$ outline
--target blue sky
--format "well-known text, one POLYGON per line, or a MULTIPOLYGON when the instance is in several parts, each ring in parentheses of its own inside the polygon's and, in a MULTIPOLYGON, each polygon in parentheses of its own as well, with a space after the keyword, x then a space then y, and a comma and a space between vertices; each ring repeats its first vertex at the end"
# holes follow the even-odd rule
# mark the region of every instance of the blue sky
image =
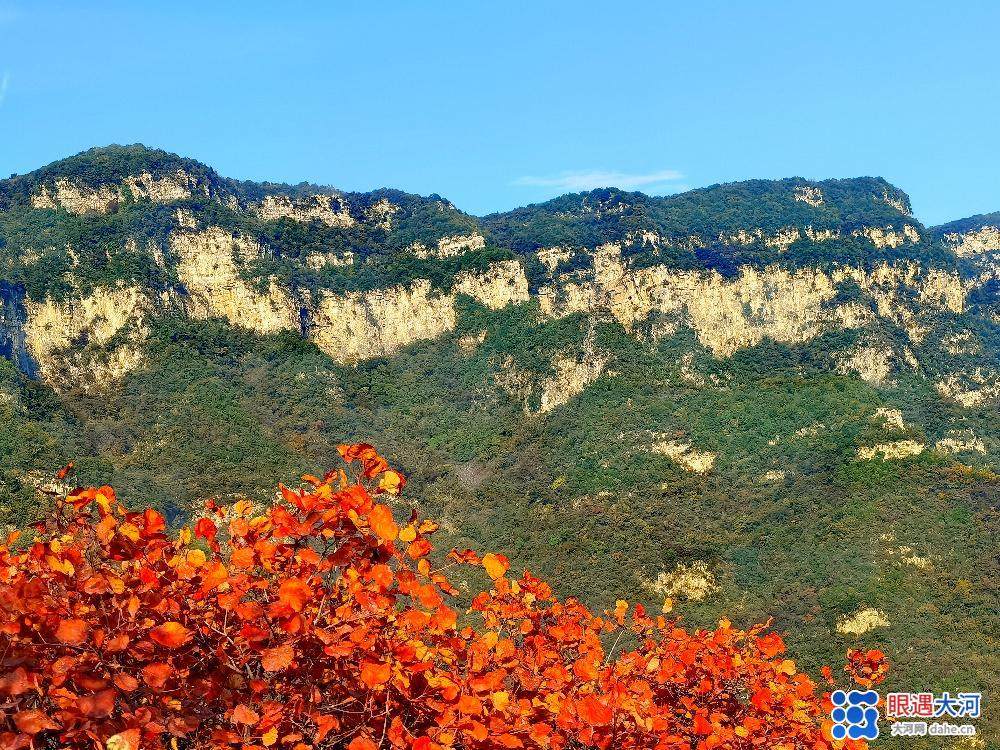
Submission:
POLYGON ((917 217, 930 224, 1000 208, 1000 148, 1000 62, 996 50, 1000 3, 938 2, 517 2, 237 3, 0 2, 0 174, 22 173, 97 144, 141 142, 202 160, 229 177, 295 182, 306 180, 355 191, 387 186, 425 194, 437 191, 468 212, 483 214, 606 183, 657 194, 747 178, 883 176, 911 194, 917 217))

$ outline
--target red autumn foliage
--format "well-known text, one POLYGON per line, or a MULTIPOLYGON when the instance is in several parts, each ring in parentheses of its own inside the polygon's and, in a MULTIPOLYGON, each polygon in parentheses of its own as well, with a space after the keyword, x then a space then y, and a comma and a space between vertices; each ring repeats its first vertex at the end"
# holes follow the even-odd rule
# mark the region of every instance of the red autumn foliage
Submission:
MULTIPOLYGON (((613 612, 597 617, 575 599, 558 600, 548 585, 527 572, 515 580, 503 555, 453 551, 446 566, 482 566, 494 588, 475 597, 468 615, 478 626, 462 626, 448 602, 457 592, 428 558, 436 523, 411 516, 405 525, 395 521, 387 500, 406 483, 369 445, 341 446, 341 454, 356 473, 333 472, 297 491, 283 487, 274 506, 257 515, 245 500, 229 508, 208 504, 212 515, 171 539, 158 512, 125 512, 109 487, 74 490, 57 508, 31 545, 18 552, 12 537, 0 552, 0 746, 12 750, 37 747, 105 748, 112 750, 171 747, 310 750, 565 748, 834 748, 822 735, 823 700, 814 682, 785 657, 782 639, 759 625, 744 632, 723 620, 715 630, 686 631, 672 621, 621 601, 613 612)), ((856 653, 846 670, 865 684, 880 682, 886 666, 881 652, 856 653)))

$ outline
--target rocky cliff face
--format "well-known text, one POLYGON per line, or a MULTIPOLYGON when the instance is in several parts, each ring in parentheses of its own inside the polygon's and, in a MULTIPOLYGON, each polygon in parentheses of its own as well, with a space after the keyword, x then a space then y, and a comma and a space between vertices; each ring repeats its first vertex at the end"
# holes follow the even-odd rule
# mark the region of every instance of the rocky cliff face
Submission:
POLYGON ((121 285, 96 290, 91 294, 57 302, 50 300, 38 302, 28 299, 25 304, 24 336, 27 351, 43 379, 54 384, 79 383, 87 390, 103 387, 141 365, 142 353, 137 345, 145 336, 143 322, 154 304, 145 289, 121 285), (122 333, 126 334, 120 344, 112 349, 105 347, 122 333))
POLYGON ((678 324, 688 325, 716 356, 725 357, 768 338, 786 344, 804 343, 825 331, 866 327, 878 316, 906 327, 914 340, 921 340, 925 332, 920 320, 941 310, 962 313, 967 292, 957 273, 905 264, 882 263, 869 270, 849 265, 829 270, 803 269, 792 271, 773 265, 760 270, 744 265, 735 279, 726 279, 717 272, 678 271, 662 265, 631 269, 622 260, 622 247, 611 243, 593 251, 593 273, 558 275, 539 291, 542 314, 554 316, 607 310, 628 330, 636 330, 655 315, 661 319, 651 332, 676 330, 678 324), (841 292, 850 281, 864 292, 863 300, 844 301, 841 292))
MULTIPOLYGON (((435 196, 426 200, 386 191, 368 196, 324 190, 247 188, 186 162, 174 166, 159 151, 154 165, 103 181, 93 179, 95 163, 85 162, 69 175, 50 174, 29 183, 24 205, 11 190, 3 220, 14 226, 33 211, 57 211, 93 223, 113 214, 145 211, 144 205, 177 204, 159 233, 119 235, 97 243, 107 261, 145 264, 160 281, 120 276, 85 284, 78 247, 27 247, 5 262, 27 274, 46 256, 68 258, 62 279, 69 292, 33 294, 13 282, 1 282, 2 351, 25 371, 59 386, 83 381, 97 388, 143 364, 142 346, 151 319, 164 314, 225 321, 262 335, 296 331, 341 363, 394 355, 411 343, 443 336, 457 327, 457 297, 465 294, 492 311, 529 303, 537 306, 537 323, 573 316, 615 321, 640 340, 653 344, 688 328, 710 355, 722 359, 768 340, 798 346, 831 332, 856 332, 855 343, 832 354, 836 369, 880 386, 902 369, 923 372, 926 347, 945 352, 959 364, 934 375, 939 393, 964 407, 978 406, 998 396, 1000 377, 971 321, 962 326, 970 308, 990 309, 1000 277, 1000 221, 926 232, 910 217, 907 197, 881 181, 745 183, 661 200, 604 190, 476 221, 435 196), (768 207, 785 206, 758 226, 718 220, 705 206, 753 206, 760 191, 770 191, 768 207), (538 217, 562 226, 563 245, 533 243, 529 228, 538 217), (282 221, 303 226, 290 246, 282 221), (195 201, 207 198, 218 207, 209 212, 195 201), (850 251, 842 258, 829 254, 842 245, 850 251), (360 281, 375 273, 379 282, 360 281)), ((590 340, 585 348, 555 354, 548 374, 526 385, 527 374, 507 373, 513 391, 534 393, 531 411, 547 412, 577 395, 605 371, 608 358, 590 340)), ((125 149, 128 159, 141 161, 145 152, 125 149)), ((988 324, 1000 322, 996 309, 988 324)))
POLYGON ((260 244, 251 238, 233 234, 219 227, 211 227, 201 232, 174 232, 170 239, 170 249, 177 259, 177 274, 184 290, 180 298, 187 314, 196 319, 223 318, 233 324, 264 334, 299 329, 298 305, 286 291, 272 278, 268 280, 267 288, 262 291, 252 287, 239 273, 239 264, 249 263, 260 258, 264 251, 260 244))
POLYGON ((97 213, 106 214, 116 210, 126 200, 148 200, 155 203, 170 203, 191 198, 197 194, 209 195, 208 183, 180 169, 170 174, 155 176, 148 171, 126 176, 119 184, 105 184, 94 186, 65 177, 56 178, 53 185, 43 183, 31 197, 32 206, 36 208, 62 208, 73 214, 97 213))

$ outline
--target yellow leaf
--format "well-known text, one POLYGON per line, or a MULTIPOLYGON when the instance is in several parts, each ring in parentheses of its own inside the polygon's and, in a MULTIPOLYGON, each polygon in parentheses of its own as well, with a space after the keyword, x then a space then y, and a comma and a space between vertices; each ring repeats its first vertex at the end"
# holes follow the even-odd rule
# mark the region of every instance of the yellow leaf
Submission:
POLYGON ((263 735, 261 739, 262 744, 267 747, 273 746, 277 741, 278 737, 278 733, 276 728, 273 727, 263 735))
POLYGON ((412 525, 408 525, 402 529, 399 533, 399 539, 404 542, 410 543, 416 539, 416 531, 412 525))
POLYGON ((198 567, 204 565, 207 559, 206 553, 200 549, 190 549, 187 554, 187 562, 193 566, 198 567))
POLYGON ((783 673, 787 675, 794 675, 796 671, 796 666, 794 661, 790 659, 784 659, 780 664, 778 668, 778 672, 783 673))
POLYGON ((379 484, 379 488, 384 491, 394 495, 400 493, 405 482, 402 476, 397 472, 391 469, 385 471, 379 484))
POLYGON ((102 487, 97 492, 95 498, 97 503, 105 512, 110 511, 111 506, 115 501, 115 495, 113 490, 109 487, 102 487))
POLYGON ((505 556, 488 553, 482 559, 482 564, 490 578, 494 580, 498 580, 504 576, 509 568, 509 562, 505 556))
POLYGON ((47 555, 46 561, 50 568, 54 571, 62 573, 68 576, 72 576, 76 570, 69 560, 62 560, 52 555, 47 555))
POLYGON ((125 523, 120 525, 118 531, 121 534, 131 541, 136 542, 140 539, 140 531, 137 527, 130 523, 125 523))
POLYGON ((673 608, 673 602, 672 598, 668 597, 664 601, 661 609, 662 613, 666 614, 671 612, 673 608))

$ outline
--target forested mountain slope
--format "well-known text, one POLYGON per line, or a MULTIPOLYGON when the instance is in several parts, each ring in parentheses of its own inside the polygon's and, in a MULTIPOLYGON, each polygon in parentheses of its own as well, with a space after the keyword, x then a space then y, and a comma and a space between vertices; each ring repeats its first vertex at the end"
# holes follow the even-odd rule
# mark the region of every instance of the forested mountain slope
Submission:
POLYGON ((708 624, 723 612, 745 624, 773 614, 803 664, 837 663, 846 645, 881 645, 890 654, 898 688, 1000 691, 998 476, 1000 372, 1000 222, 995 214, 928 229, 911 216, 907 195, 881 179, 749 181, 659 198, 607 188, 477 219, 442 199, 384 190, 359 195, 314 186, 241 183, 169 153, 133 146, 94 150, 0 183, 0 446, 0 499, 9 523, 23 524, 38 510, 33 487, 69 459, 76 461, 81 483, 112 483, 126 494, 141 487, 177 522, 211 495, 265 496, 275 480, 334 466, 338 442, 372 440, 407 475, 423 513, 440 518, 452 544, 500 549, 595 605, 625 594, 653 601, 670 595, 689 622, 708 624))

